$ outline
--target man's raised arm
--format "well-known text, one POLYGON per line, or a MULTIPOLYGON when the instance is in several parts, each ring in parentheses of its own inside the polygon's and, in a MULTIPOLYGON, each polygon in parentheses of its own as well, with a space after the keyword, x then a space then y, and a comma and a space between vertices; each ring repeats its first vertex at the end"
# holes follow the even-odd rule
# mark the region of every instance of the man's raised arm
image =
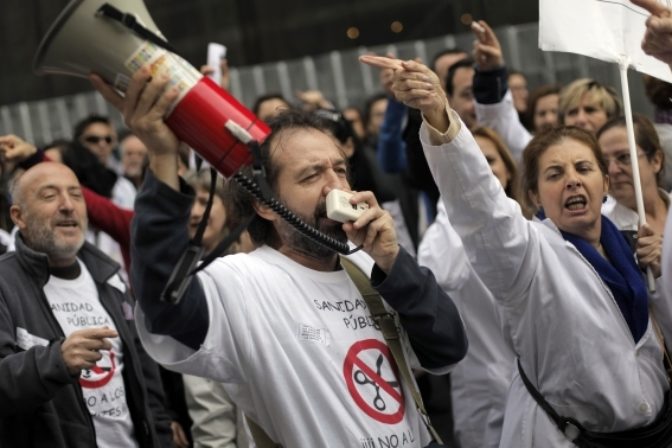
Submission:
POLYGON ((197 279, 192 281, 181 302, 174 304, 161 301, 160 297, 174 267, 187 248, 189 239, 187 227, 189 214, 193 200, 193 191, 182 182, 178 175, 178 150, 180 142, 163 120, 178 92, 169 86, 167 77, 152 78, 148 68, 144 67, 134 74, 124 97, 120 96, 113 88, 96 75, 91 75, 91 82, 102 95, 123 114, 125 122, 147 147, 149 152, 150 170, 141 190, 136 199, 135 214, 132 225, 131 253, 132 257, 131 280, 136 297, 145 315, 145 324, 151 333, 166 334, 197 350, 208 331, 208 312, 204 292, 197 279))

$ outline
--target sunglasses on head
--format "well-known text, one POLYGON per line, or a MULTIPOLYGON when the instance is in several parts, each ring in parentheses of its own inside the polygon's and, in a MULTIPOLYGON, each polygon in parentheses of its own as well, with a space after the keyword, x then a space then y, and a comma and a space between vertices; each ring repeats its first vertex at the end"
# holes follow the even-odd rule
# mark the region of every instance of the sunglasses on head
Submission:
POLYGON ((111 144, 113 140, 112 136, 108 135, 106 136, 91 135, 83 137, 83 140, 88 143, 94 144, 98 144, 101 140, 104 140, 107 144, 111 144))

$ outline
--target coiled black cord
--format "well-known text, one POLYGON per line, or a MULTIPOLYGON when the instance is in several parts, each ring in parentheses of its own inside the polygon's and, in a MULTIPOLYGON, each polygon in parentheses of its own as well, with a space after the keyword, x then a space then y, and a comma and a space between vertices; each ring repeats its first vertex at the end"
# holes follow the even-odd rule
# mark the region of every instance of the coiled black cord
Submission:
POLYGON ((269 207, 296 229, 304 235, 318 243, 341 254, 349 255, 361 249, 361 246, 351 250, 348 244, 339 241, 321 232, 317 229, 305 222, 276 199, 272 197, 266 197, 257 183, 252 179, 238 172, 232 177, 236 182, 249 193, 269 207))

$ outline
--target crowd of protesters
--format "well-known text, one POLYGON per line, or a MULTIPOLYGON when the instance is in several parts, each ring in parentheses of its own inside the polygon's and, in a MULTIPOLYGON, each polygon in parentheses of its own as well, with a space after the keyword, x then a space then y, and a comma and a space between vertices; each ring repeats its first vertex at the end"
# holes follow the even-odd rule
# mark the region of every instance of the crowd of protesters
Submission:
MULTIPOLYGON (((366 54, 359 61, 380 70, 380 93, 340 111, 320 91, 304 91, 289 99, 270 91, 248 106, 270 127, 271 134, 260 146, 253 166, 241 170, 277 201, 262 200, 234 180, 217 174, 163 122, 176 93, 142 67, 132 78, 123 96, 94 73, 90 82, 122 115, 127 128, 117 130, 107 116, 85 116, 73 129, 73 138, 39 146, 17 134, 0 136, 0 416, 0 447, 361 447, 365 448, 442 446, 475 448, 672 446, 672 367, 666 346, 672 338, 672 180, 672 85, 645 76, 646 94, 655 108, 655 116, 633 115, 637 161, 630 154, 624 104, 613 88, 594 78, 581 78, 563 85, 529 86, 524 73, 507 66, 497 35, 484 20, 473 23, 474 45, 472 49, 446 49, 427 62, 366 54), (351 192, 350 205, 366 204, 358 218, 341 223, 327 217, 326 198, 333 189, 351 192), (290 223, 299 219, 346 247, 349 254, 300 227, 290 223), (634 169, 638 166, 645 216, 638 215, 634 169), (165 300, 166 286, 178 277, 180 301, 165 300), (188 269, 178 269, 190 253, 195 258, 188 269)), ((672 10, 652 0, 631 0, 650 12, 642 47, 650 55, 672 65, 672 10)), ((222 88, 228 88, 227 65, 223 60, 222 88)))

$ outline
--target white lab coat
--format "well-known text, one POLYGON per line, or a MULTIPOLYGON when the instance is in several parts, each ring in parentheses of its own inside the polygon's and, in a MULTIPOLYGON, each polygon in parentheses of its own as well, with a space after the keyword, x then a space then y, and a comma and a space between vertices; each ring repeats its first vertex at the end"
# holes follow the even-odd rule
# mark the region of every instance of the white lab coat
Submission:
POLYGON ((602 214, 610 219, 620 231, 638 231, 639 225, 639 218, 637 212, 619 203, 610 195, 608 199, 602 207, 602 214))
MULTIPOLYGON (((572 244, 564 240, 552 221, 532 222, 524 218, 517 203, 506 197, 500 183, 496 180, 475 141, 464 125, 453 140, 440 146, 431 146, 426 122, 420 134, 428 162, 447 208, 449 218, 463 242, 473 266, 483 282, 494 294, 501 308, 505 327, 509 328, 514 348, 528 377, 559 414, 575 418, 590 430, 608 432, 624 430, 649 424, 654 421, 662 406, 668 385, 663 366, 662 350, 650 324, 636 345, 612 294, 589 263, 572 244)), ((500 446, 508 448, 569 447, 574 446, 556 427, 528 392, 515 371, 509 394, 500 446)), ((451 121, 459 123, 457 115, 451 111, 451 121)), ((660 323, 668 328, 670 320, 664 319, 660 323)))
POLYGON ((418 249, 418 263, 432 269, 439 284, 453 299, 461 314, 469 342, 469 349, 464 359, 455 366, 451 374, 451 388, 455 434, 462 448, 494 448, 499 446, 507 394, 512 375, 512 370, 516 356, 508 337, 503 337, 501 318, 493 296, 476 274, 469 262, 462 242, 450 223, 445 207, 440 200, 437 209, 437 217, 425 233, 418 249))
POLYGON ((496 131, 501 137, 510 150, 514 160, 519 161, 522 159, 522 154, 524 149, 533 137, 520 121, 518 113, 514 106, 511 91, 508 89, 501 102, 490 104, 481 104, 477 102, 475 106, 477 121, 480 125, 488 127, 496 131))
MULTIPOLYGON (((610 196, 602 208, 602 214, 608 217, 616 226, 619 230, 638 231, 639 227, 639 216, 637 212, 616 201, 613 197, 610 196)), ((670 202, 670 194, 659 188, 659 193, 669 208, 670 202)))
POLYGON ((670 207, 668 213, 664 234, 663 247, 661 285, 661 294, 666 297, 672 297, 672 207, 670 207))

